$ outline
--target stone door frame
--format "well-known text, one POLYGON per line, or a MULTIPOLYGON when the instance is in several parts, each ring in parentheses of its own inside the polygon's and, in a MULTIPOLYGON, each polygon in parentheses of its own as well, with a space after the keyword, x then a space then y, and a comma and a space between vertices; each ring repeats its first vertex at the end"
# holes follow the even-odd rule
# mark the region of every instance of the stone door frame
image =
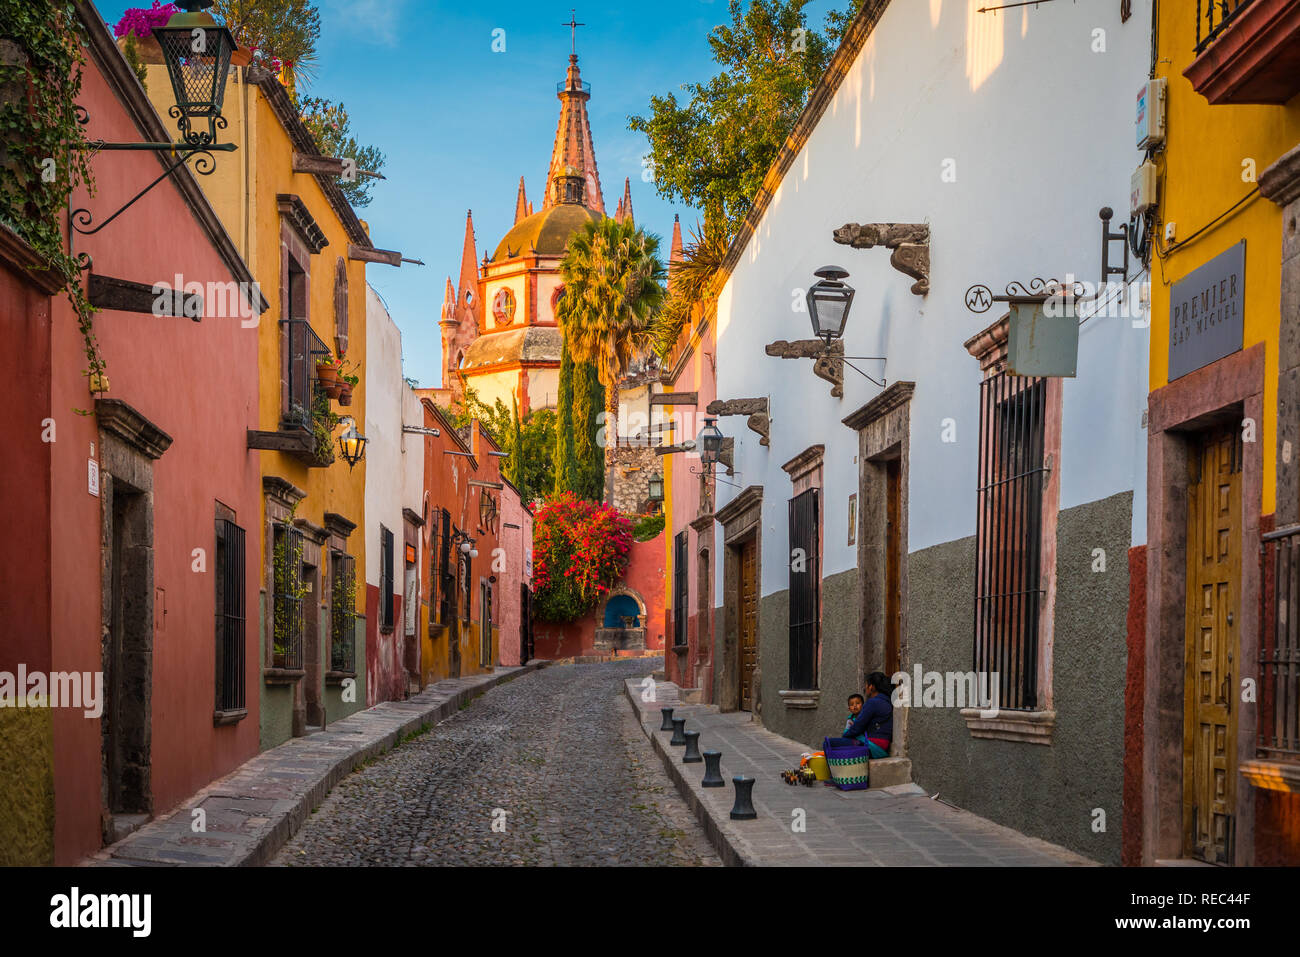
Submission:
MULTIPOLYGON (((857 521, 857 566, 861 618, 858 648, 858 675, 879 668, 884 661, 886 640, 885 595, 887 551, 888 464, 899 460, 898 557, 899 601, 898 655, 899 669, 908 670, 908 598, 909 594, 908 529, 910 466, 910 403, 915 390, 915 382, 898 381, 841 421, 857 433, 859 469, 857 521)), ((902 707, 897 713, 891 756, 906 756, 908 709, 902 707)))
MULTIPOLYGON (((1142 864, 1182 858, 1183 850, 1183 760, 1186 682, 1187 526, 1188 457, 1200 431, 1209 426, 1249 418, 1262 423, 1265 359, 1265 345, 1260 343, 1186 375, 1149 394, 1147 550, 1148 566, 1143 713, 1142 816, 1147 823, 1142 834, 1142 864)), ((1243 442, 1242 484, 1240 613, 1238 675, 1246 675, 1258 662, 1260 587, 1258 554, 1262 500, 1263 453, 1261 441, 1243 442)), ((1254 860, 1254 792, 1239 780, 1235 810, 1234 862, 1248 867, 1254 860)), ((1257 715, 1253 708, 1240 708, 1237 713, 1237 750, 1234 771, 1254 756, 1257 715)))
MULTIPOLYGON (((722 712, 740 711, 740 651, 739 642, 741 573, 741 548, 752 538, 755 548, 756 592, 761 612, 762 554, 762 486, 749 486, 716 512, 715 517, 723 528, 723 624, 719 634, 721 641, 715 643, 714 678, 714 701, 722 712)), ((755 697, 752 704, 754 716, 761 715, 761 654, 754 678, 755 697)), ((756 642, 761 650, 761 613, 756 620, 756 642)))

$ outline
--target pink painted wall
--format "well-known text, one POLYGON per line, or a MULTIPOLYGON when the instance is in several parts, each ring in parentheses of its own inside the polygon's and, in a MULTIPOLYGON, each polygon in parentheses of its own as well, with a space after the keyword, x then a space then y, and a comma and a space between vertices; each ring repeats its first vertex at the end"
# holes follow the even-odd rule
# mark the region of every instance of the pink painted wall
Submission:
MULTIPOLYGON (((665 620, 663 584, 664 580, 663 538, 662 534, 646 542, 633 542, 628 569, 619 585, 636 593, 645 605, 646 649, 664 649, 665 632, 659 623, 665 620)), ((556 659, 594 654, 595 629, 599 621, 603 621, 605 601, 601 600, 591 613, 576 621, 563 624, 536 622, 534 626, 536 654, 537 658, 556 659)))
MULTIPOLYGON (((110 397, 126 402, 173 438, 173 445, 154 465, 154 545, 156 601, 152 672, 152 790, 155 815, 168 811, 199 788, 258 753, 258 593, 261 479, 256 453, 247 450, 246 430, 257 427, 257 332, 234 319, 206 318, 202 321, 102 311, 94 321, 111 386, 110 397), (247 536, 245 685, 248 716, 235 725, 213 727, 215 652, 214 523, 217 500, 234 511, 247 536), (206 551, 206 572, 192 571, 195 548, 206 551)), ((51 607, 52 670, 101 670, 101 499, 88 493, 86 464, 99 440, 96 418, 75 413, 94 407, 84 376, 83 342, 66 299, 53 299, 51 414, 57 422, 58 440, 51 448, 51 506, 52 577, 57 598, 51 607)), ((90 252, 97 273, 152 285, 181 273, 187 281, 228 282, 234 278, 175 187, 166 181, 95 237, 76 237, 74 252, 90 252)), ((100 846, 102 756, 100 722, 71 709, 55 712, 56 862, 71 863, 100 846)), ((96 196, 73 195, 72 207, 89 207, 99 224, 160 173, 159 159, 145 152, 102 152, 92 159, 98 187, 96 196)), ((90 113, 89 137, 112 141, 140 141, 142 136, 92 62, 87 67, 80 101, 90 113)), ((237 154, 220 154, 219 162, 239 162, 237 154)))
MULTIPOLYGON (((700 515, 700 477, 689 472, 690 468, 699 468, 698 456, 681 454, 673 456, 670 483, 670 506, 664 537, 666 575, 664 579, 665 603, 664 629, 666 637, 665 670, 667 679, 685 688, 702 688, 704 701, 711 702, 713 683, 712 663, 713 607, 718 600, 716 587, 711 587, 704 603, 708 610, 704 616, 699 615, 699 564, 700 536, 689 524, 700 515), (673 582, 674 538, 681 530, 687 533, 687 578, 688 600, 686 609, 673 608, 673 582), (672 651, 676 617, 684 612, 687 620, 687 648, 685 652, 672 651)), ((674 407, 674 412, 689 413, 695 434, 703 427, 707 407, 717 396, 712 357, 716 356, 715 326, 710 321, 678 376, 665 392, 698 392, 697 405, 693 408, 674 407)), ((720 539, 714 524, 706 534, 703 547, 708 547, 712 568, 721 567, 717 560, 716 544, 720 539)), ((718 418, 717 427, 726 435, 734 435, 736 429, 744 427, 744 417, 718 418)), ((716 506, 717 486, 714 482, 714 502, 716 506)))
POLYGON ((501 515, 499 520, 500 546, 504 551, 504 568, 496 573, 495 601, 500 630, 499 658, 502 665, 515 667, 521 663, 521 633, 522 627, 521 584, 531 584, 530 562, 532 549, 532 514, 521 501, 518 491, 507 482, 500 496, 501 515))
MULTIPOLYGON (((380 612, 380 589, 373 585, 366 585, 366 702, 369 707, 385 701, 400 701, 406 697, 406 674, 404 662, 403 601, 398 573, 404 570, 403 556, 404 546, 400 539, 395 539, 395 555, 394 559, 395 579, 393 601, 393 629, 379 628, 380 612)), ((376 543, 375 554, 380 554, 376 543)))

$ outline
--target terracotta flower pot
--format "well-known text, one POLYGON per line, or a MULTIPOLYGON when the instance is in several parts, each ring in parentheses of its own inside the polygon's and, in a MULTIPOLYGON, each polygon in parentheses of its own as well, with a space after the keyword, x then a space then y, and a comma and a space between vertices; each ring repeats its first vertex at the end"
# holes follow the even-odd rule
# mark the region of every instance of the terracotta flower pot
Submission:
POLYGON ((339 381, 337 369, 332 365, 322 364, 318 364, 316 368, 317 376, 323 387, 328 388, 336 388, 339 381))
MULTIPOLYGON (((146 37, 135 37, 136 55, 141 62, 148 64, 164 64, 165 60, 161 46, 157 40, 151 35, 146 37)), ((117 40, 117 46, 125 53, 127 38, 123 37, 117 40)))
POLYGON ((250 65, 252 61, 252 54, 250 50, 241 48, 232 52, 230 62, 232 66, 239 67, 246 67, 250 65))
POLYGON ((337 399, 340 406, 345 407, 352 406, 353 387, 346 383, 342 383, 339 392, 337 399))

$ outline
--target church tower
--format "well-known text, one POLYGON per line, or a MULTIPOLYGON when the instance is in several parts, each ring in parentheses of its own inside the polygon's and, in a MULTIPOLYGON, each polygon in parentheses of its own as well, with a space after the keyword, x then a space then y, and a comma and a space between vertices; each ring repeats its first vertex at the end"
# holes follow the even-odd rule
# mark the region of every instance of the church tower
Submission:
POLYGON ((460 374, 464 358, 481 331, 479 293, 479 275, 472 217, 472 210, 467 212, 458 290, 447 278, 440 322, 442 349, 442 388, 448 391, 453 401, 459 401, 463 395, 463 385, 460 374))

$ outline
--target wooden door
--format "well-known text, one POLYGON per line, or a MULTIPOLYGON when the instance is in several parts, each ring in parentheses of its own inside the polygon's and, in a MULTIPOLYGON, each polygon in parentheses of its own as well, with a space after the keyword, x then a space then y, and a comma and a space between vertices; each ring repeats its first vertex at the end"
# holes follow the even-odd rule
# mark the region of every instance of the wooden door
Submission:
POLYGON ((1229 863, 1235 802, 1236 756, 1235 683, 1238 679, 1241 548, 1241 442, 1238 428, 1226 427, 1205 433, 1190 449, 1189 462, 1187 549, 1188 555, 1185 699, 1183 855, 1213 863, 1229 863))
POLYGON ((756 542, 752 539, 741 546, 741 561, 739 655, 741 672, 740 685, 740 710, 752 711, 754 694, 753 681, 758 659, 757 635, 757 585, 756 542))
POLYGON ((893 459, 886 464, 886 486, 885 631, 883 672, 889 677, 900 671, 901 596, 901 567, 903 559, 901 535, 901 459, 893 459))

